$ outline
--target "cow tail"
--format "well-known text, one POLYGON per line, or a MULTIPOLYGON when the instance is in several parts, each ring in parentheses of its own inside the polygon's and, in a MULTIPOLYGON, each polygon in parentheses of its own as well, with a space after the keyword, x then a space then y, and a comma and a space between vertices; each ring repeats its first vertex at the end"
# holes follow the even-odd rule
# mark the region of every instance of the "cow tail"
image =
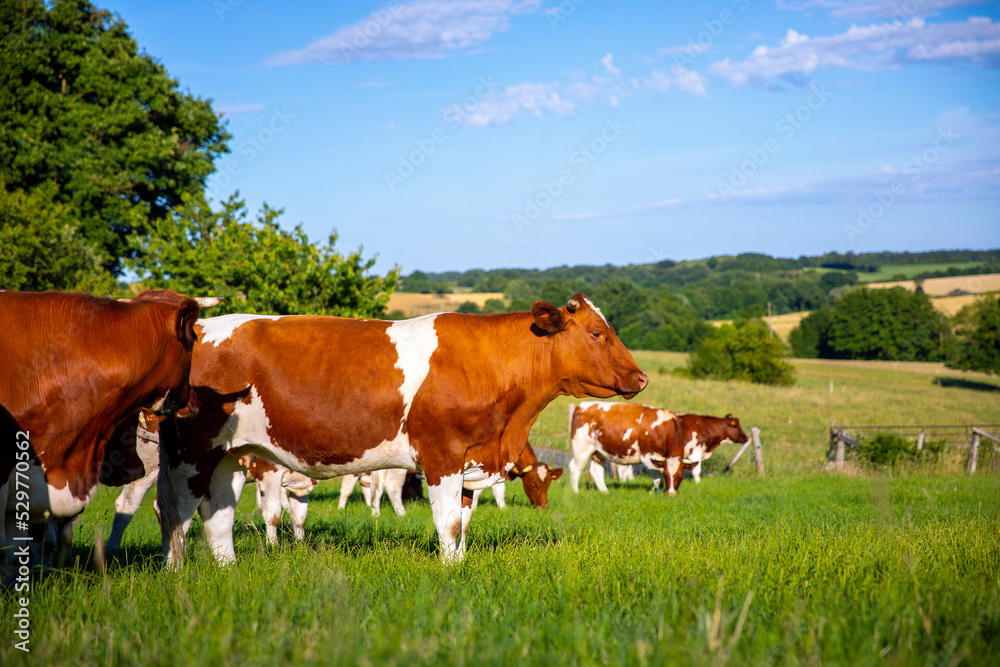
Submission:
POLYGON ((160 517, 163 551, 164 557, 170 559, 164 564, 171 569, 178 569, 182 564, 185 543, 183 527, 178 508, 179 504, 178 496, 170 474, 171 467, 169 457, 161 441, 159 449, 159 470, 157 480, 157 505, 160 517))

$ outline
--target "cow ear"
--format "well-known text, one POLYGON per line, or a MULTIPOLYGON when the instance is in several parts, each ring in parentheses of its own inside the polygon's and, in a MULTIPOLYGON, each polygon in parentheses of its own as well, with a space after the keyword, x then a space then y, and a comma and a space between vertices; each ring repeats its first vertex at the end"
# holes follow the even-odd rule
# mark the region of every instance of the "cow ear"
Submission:
POLYGON ((551 478, 554 480, 559 478, 563 472, 563 468, 558 468, 550 469, 551 478))
POLYGON ((191 349, 196 339, 196 335, 194 330, 194 326, 199 316, 200 310, 198 303, 194 299, 186 298, 179 307, 175 323, 175 332, 177 337, 182 343, 186 349, 191 349))
POLYGON ((550 335, 557 333, 565 328, 565 319, 561 311, 551 304, 543 301, 539 301, 534 303, 532 310, 535 325, 540 329, 550 335))

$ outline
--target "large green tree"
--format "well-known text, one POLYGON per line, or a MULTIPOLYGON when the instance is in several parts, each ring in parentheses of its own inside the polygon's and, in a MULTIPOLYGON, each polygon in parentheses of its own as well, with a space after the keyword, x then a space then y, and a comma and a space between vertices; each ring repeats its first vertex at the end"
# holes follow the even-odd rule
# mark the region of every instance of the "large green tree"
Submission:
POLYGON ((835 304, 826 339, 832 358, 910 361, 929 361, 939 359, 944 328, 943 318, 934 308, 928 296, 922 292, 910 292, 900 287, 888 289, 859 289, 849 292, 835 304))
POLYGON ((363 258, 360 250, 345 256, 335 251, 336 233, 331 234, 325 247, 311 244, 299 225, 292 231, 283 230, 277 222, 283 211, 265 206, 252 221, 238 193, 222 203, 222 210, 217 212, 194 199, 188 200, 169 217, 152 223, 152 235, 142 238, 139 253, 144 259, 135 265, 145 288, 171 288, 189 295, 223 297, 225 302, 211 311, 212 316, 227 313, 304 314, 367 317, 381 317, 400 273, 397 266, 383 278, 370 273, 376 260, 363 258))
POLYGON ((690 353, 688 370, 692 376, 720 380, 734 379, 773 385, 790 385, 794 383, 796 375, 794 367, 785 360, 786 352, 780 340, 772 335, 766 323, 757 317, 721 326, 713 335, 704 339, 697 348, 690 353))
POLYGON ((206 178, 214 171, 213 159, 227 150, 229 135, 208 101, 182 91, 157 60, 139 49, 121 19, 82 0, 57 0, 49 6, 40 0, 0 0, 0 188, 9 192, 22 191, 29 197, 39 188, 57 186, 46 191, 62 207, 61 220, 74 220, 79 234, 106 272, 120 276, 125 260, 142 245, 130 242, 134 236, 147 236, 155 222, 165 220, 185 196, 203 193, 206 178))
POLYGON ((996 374, 1000 374, 1000 293, 989 293, 977 299, 974 303, 964 307, 952 320, 953 336, 946 361, 947 366, 964 370, 973 370, 996 374))

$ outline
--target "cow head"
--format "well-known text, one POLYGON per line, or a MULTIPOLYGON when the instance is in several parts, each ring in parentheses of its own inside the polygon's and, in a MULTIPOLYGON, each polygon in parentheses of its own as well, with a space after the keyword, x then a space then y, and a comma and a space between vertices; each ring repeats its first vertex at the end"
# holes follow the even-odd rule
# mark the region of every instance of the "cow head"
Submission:
POLYGON ((533 305, 534 329, 537 335, 548 337, 552 341, 554 369, 561 379, 560 388, 563 394, 570 394, 578 398, 589 397, 607 398, 616 395, 631 398, 644 389, 648 381, 647 375, 639 368, 631 354, 621 342, 598 308, 584 294, 577 294, 561 309, 541 300, 533 305))
POLYGON ((563 473, 563 468, 553 468, 541 461, 537 461, 522 468, 516 466, 507 474, 510 479, 521 478, 526 496, 533 505, 542 509, 546 508, 548 503, 547 492, 552 481, 559 478, 563 473))
POLYGON ((730 441, 738 444, 742 444, 747 442, 749 438, 747 434, 742 429, 739 421, 735 416, 730 413, 724 417, 724 429, 723 436, 715 446, 711 446, 707 451, 710 452, 719 444, 726 441, 730 441))

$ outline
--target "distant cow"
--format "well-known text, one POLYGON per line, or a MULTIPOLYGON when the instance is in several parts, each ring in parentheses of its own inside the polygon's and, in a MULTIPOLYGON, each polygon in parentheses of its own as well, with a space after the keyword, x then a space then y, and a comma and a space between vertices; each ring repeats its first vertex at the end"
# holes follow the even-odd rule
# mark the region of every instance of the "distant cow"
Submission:
MULTIPOLYGON (((143 406, 168 414, 188 404, 190 393, 188 381, 195 324, 200 309, 196 301, 170 291, 146 292, 126 303, 79 293, 28 293, 0 291, 0 425, 0 507, 4 507, 8 526, 24 523, 42 527, 48 518, 67 518, 81 513, 97 488, 106 445, 119 422, 143 406), (30 501, 16 505, 16 490, 29 489, 30 501)), ((13 548, 13 535, 1 532, 2 543, 13 548)), ((8 550, 7 566, 11 566, 14 548, 8 550)))
POLYGON ((203 525, 214 554, 221 563, 233 560, 232 527, 242 479, 228 454, 257 454, 316 479, 392 468, 423 471, 444 561, 462 558, 474 490, 493 485, 512 469, 538 413, 558 395, 631 398, 647 385, 647 378, 596 307, 580 293, 561 308, 538 301, 530 313, 475 315, 447 313, 394 322, 326 317, 233 315, 200 320, 191 380, 199 395, 199 415, 161 433, 161 468, 158 488, 166 556, 177 566, 183 554, 184 529, 204 496, 211 506, 203 525))
POLYGON ((579 476, 588 464, 594 483, 600 491, 607 492, 602 464, 591 459, 594 455, 617 464, 633 465, 641 463, 650 469, 663 471, 669 493, 674 496, 679 487, 685 466, 693 469, 696 481, 700 479, 701 462, 710 457, 715 448, 724 442, 746 442, 748 438, 733 415, 722 418, 689 414, 676 414, 668 410, 637 404, 599 402, 584 402, 570 408, 571 436, 574 458, 570 465, 571 486, 578 493, 579 476))
MULTIPOLYGON (((546 463, 539 460, 531 446, 528 442, 525 448, 513 467, 507 475, 506 482, 521 478, 526 496, 535 507, 546 508, 548 504, 547 492, 551 483, 562 475, 563 468, 553 468, 546 463)), ((505 494, 506 481, 500 481, 491 488, 497 505, 501 509, 506 509, 505 494)), ((473 510, 477 507, 479 498, 482 490, 474 491, 473 510)))
POLYGON ((380 470, 358 475, 344 475, 341 479, 341 488, 338 509, 344 509, 356 485, 360 484, 365 504, 370 507, 373 516, 380 516, 381 498, 384 491, 387 495, 396 514, 403 517, 406 513, 403 503, 404 488, 406 484, 408 475, 414 474, 405 469, 396 468, 392 469, 380 470))
POLYGON ((308 511, 308 497, 318 482, 302 474, 272 463, 265 459, 251 455, 246 461, 247 467, 247 481, 257 482, 257 499, 264 518, 267 542, 272 545, 277 543, 277 528, 281 522, 282 510, 287 508, 292 519, 294 538, 300 542, 305 536, 304 528, 308 511))

